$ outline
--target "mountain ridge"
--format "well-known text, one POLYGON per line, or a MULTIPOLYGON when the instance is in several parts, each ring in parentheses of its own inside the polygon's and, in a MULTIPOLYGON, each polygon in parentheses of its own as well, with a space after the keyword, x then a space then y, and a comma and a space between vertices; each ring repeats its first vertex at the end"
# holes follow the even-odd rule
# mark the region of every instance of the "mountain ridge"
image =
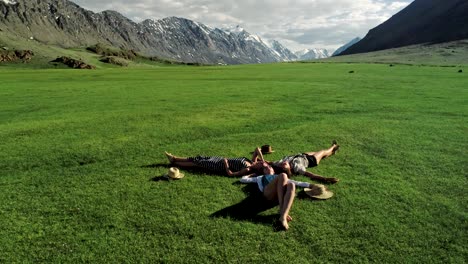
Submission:
POLYGON ((368 34, 360 41, 339 55, 355 54, 401 47, 417 44, 428 43, 440 43, 464 39, 468 39, 468 1, 464 0, 415 0, 415 1, 383 23, 376 27, 370 30, 368 34))
POLYGON ((238 32, 229 32, 216 28, 211 28, 201 23, 183 18, 169 17, 158 20, 147 19, 139 23, 134 22, 116 11, 108 10, 97 13, 87 10, 68 0, 47 0, 37 1, 19 0, 13 1, 1 0, 0 5, 0 29, 24 38, 33 39, 46 44, 55 45, 66 48, 91 46, 100 43, 114 46, 119 48, 135 50, 145 55, 162 57, 187 62, 193 62, 215 64, 263 63, 294 60, 291 56, 292 52, 285 48, 280 52, 269 46, 259 37, 249 33, 243 29, 238 32))
POLYGON ((356 37, 347 43, 337 49, 332 55, 332 56, 336 56, 342 53, 350 47, 360 41, 361 39, 360 37, 356 37))

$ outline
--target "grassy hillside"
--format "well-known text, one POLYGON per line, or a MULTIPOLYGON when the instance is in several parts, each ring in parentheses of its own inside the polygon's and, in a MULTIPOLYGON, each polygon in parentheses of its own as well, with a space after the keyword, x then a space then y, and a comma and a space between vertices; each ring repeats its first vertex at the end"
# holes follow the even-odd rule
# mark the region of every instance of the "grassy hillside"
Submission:
MULTIPOLYGON (((52 45, 48 45, 32 40, 17 37, 6 32, 0 31, 0 49, 6 47, 11 50, 17 49, 34 51, 35 55, 30 63, 0 63, 0 67, 17 68, 57 68, 57 65, 48 63, 60 56, 65 56, 81 60, 98 68, 120 68, 120 66, 102 62, 104 57, 116 54, 123 54, 124 59, 120 58, 116 59, 123 65, 130 68, 148 68, 166 66, 173 66, 181 63, 168 60, 155 58, 136 57, 131 59, 127 58, 128 52, 112 47, 105 46, 97 52, 95 46, 70 49, 65 49, 52 45)), ((468 65, 468 40, 463 40, 459 41, 428 45, 417 45, 375 52, 333 57, 325 59, 310 61, 311 62, 370 63, 384 63, 418 65, 449 66, 464 66, 468 65)))
MULTIPOLYGON (((13 68, 22 68, 26 69, 30 68, 34 69, 61 68, 67 68, 66 66, 54 64, 50 63, 50 62, 58 57, 65 56, 80 60, 88 64, 94 65, 97 69, 106 68, 120 68, 120 66, 102 62, 102 60, 105 54, 98 54, 87 49, 88 47, 70 49, 66 49, 52 45, 48 45, 34 40, 21 38, 8 33, 0 31, 0 50, 4 47, 10 50, 32 50, 35 55, 31 61, 27 63, 24 63, 20 61, 13 63, 0 63, 0 67, 13 68)), ((118 58, 118 60, 123 62, 122 64, 130 68, 148 68, 173 65, 172 61, 161 59, 153 59, 141 57, 138 57, 133 59, 124 59, 118 58)), ((117 53, 119 49, 108 47, 105 48, 112 49, 117 53)))
POLYGON ((462 41, 457 41, 438 44, 432 44, 416 45, 399 48, 367 53, 333 57, 323 60, 329 62, 343 62, 366 63, 393 63, 417 65, 457 66, 468 64, 468 40, 460 40, 462 41))
POLYGON ((223 67, 170 67, 154 69, 112 69, 88 71, 0 69, 0 202, 0 262, 52 263, 73 262, 111 263, 124 262, 205 263, 209 262, 308 263, 462 263, 468 259, 467 242, 467 139, 468 110, 466 106, 468 75, 446 67, 427 67, 354 64, 298 64, 223 67), (278 216, 275 208, 247 218, 234 211, 230 216, 212 217, 221 211, 240 204, 247 210, 254 205, 242 203, 248 196, 245 187, 237 183, 237 179, 186 171, 184 179, 171 182, 155 180, 167 172, 166 150, 178 155, 205 155, 248 156, 255 146, 271 144, 276 152, 267 156, 273 160, 289 154, 328 147, 334 138, 342 145, 340 151, 310 171, 340 178, 341 182, 328 186, 336 195, 328 201, 312 201, 299 194, 293 206, 291 229, 286 232, 274 232, 273 223, 278 216))

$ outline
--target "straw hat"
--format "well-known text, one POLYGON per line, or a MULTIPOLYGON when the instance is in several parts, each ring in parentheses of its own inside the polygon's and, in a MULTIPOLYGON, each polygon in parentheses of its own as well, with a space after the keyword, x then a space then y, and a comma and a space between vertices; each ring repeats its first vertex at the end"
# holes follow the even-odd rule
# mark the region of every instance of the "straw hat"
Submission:
POLYGON ((180 179, 184 177, 184 174, 182 173, 180 173, 179 169, 175 167, 171 167, 168 172, 168 173, 164 176, 169 178, 172 179, 180 179))
POLYGON ((306 194, 313 198, 320 199, 327 199, 333 196, 333 192, 329 191, 324 185, 320 184, 313 184, 312 183, 311 188, 304 188, 304 190, 306 194))
POLYGON ((269 145, 263 145, 261 148, 262 155, 263 154, 269 154, 275 152, 271 149, 273 148, 269 145))

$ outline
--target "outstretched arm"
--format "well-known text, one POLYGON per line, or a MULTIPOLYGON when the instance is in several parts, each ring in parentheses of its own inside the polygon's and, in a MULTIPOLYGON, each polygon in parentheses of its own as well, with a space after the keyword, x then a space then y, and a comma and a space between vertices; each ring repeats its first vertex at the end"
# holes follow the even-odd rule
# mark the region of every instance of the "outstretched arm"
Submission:
POLYGON ((288 182, 292 183, 296 186, 304 188, 310 188, 314 185, 313 184, 306 182, 297 181, 289 179, 288 178, 288 182))
POLYGON ((255 183, 257 182, 257 178, 256 176, 255 178, 256 174, 249 174, 251 175, 246 175, 241 178, 240 181, 242 183, 255 183))
POLYGON ((302 174, 305 176, 313 180, 315 180, 330 183, 336 183, 340 180, 338 178, 330 177, 326 177, 316 174, 313 173, 308 171, 306 171, 302 174))

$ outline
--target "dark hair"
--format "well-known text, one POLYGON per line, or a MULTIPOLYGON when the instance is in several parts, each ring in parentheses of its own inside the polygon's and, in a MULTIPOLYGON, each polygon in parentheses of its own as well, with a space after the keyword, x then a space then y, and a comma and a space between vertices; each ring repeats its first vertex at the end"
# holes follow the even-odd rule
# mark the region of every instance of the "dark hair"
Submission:
POLYGON ((288 174, 287 175, 289 179, 292 175, 291 170, 288 166, 288 168, 284 168, 283 166, 275 164, 270 164, 273 168, 276 174, 284 173, 288 174))

